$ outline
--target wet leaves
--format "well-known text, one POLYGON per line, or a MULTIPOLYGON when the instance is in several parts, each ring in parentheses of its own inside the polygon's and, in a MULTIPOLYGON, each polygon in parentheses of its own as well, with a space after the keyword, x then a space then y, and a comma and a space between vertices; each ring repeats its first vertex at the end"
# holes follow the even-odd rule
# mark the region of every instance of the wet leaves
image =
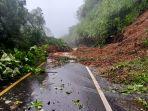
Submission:
POLYGON ((17 100, 17 102, 16 100, 14 104, 18 105, 24 103, 21 101, 17 100))
POLYGON ((30 107, 33 108, 41 110, 43 106, 43 102, 38 100, 31 102, 30 107))
POLYGON ((80 101, 79 99, 75 100, 72 100, 73 103, 77 106, 78 106, 79 109, 82 109, 83 107, 83 106, 80 101))
POLYGON ((144 107, 144 109, 148 110, 148 102, 146 100, 139 97, 138 99, 137 97, 137 101, 138 103, 143 105, 144 107))
POLYGON ((15 101, 7 100, 6 99, 5 104, 9 105, 11 110, 15 110, 24 102, 17 100, 15 101))
POLYGON ((135 93, 141 94, 142 93, 146 93, 148 91, 148 87, 144 87, 143 85, 133 84, 135 85, 128 85, 124 90, 123 88, 122 93, 128 94, 135 93))

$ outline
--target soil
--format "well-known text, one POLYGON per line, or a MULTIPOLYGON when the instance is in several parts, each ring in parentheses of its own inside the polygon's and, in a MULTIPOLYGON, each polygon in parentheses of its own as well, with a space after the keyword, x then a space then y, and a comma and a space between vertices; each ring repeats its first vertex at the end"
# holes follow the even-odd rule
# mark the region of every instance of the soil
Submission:
POLYGON ((123 40, 119 42, 109 44, 102 48, 93 48, 82 46, 84 47, 80 47, 76 50, 72 52, 72 55, 76 56, 82 64, 89 65, 97 67, 99 71, 104 72, 105 70, 110 68, 113 64, 124 61, 130 61, 140 57, 148 56, 148 48, 144 47, 142 43, 145 38, 148 38, 148 10, 141 15, 140 15, 134 23, 127 27, 126 27, 122 33, 123 37, 123 40))

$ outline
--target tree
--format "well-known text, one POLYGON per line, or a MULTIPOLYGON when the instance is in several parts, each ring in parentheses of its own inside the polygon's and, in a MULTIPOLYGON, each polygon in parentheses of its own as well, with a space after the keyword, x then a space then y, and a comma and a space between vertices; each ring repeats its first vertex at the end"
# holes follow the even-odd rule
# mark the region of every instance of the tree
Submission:
POLYGON ((45 22, 41 8, 39 8, 35 9, 30 12, 28 12, 28 10, 23 6, 27 3, 26 2, 25 0, 0 0, 0 48, 2 49, 6 49, 6 48, 10 49, 17 48, 26 49, 34 45, 39 45, 44 43, 48 40, 47 39, 44 29, 45 22))
POLYGON ((0 46, 2 47, 6 47, 10 48, 13 47, 17 47, 22 38, 21 39, 21 34, 20 30, 22 26, 26 23, 27 20, 26 19, 27 9, 24 8, 24 4, 23 6, 19 0, 0 0, 0 46))

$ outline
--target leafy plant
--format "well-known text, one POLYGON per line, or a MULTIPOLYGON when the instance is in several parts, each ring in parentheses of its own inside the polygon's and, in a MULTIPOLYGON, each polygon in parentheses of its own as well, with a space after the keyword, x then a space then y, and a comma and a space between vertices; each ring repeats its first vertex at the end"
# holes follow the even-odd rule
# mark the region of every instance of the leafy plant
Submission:
POLYGON ((9 50, 9 49, 13 50, 13 48, 17 48, 22 50, 26 50, 33 45, 42 45, 46 43, 47 43, 47 36, 46 36, 44 28, 45 22, 41 8, 38 7, 38 8, 31 10, 33 11, 28 11, 26 7, 24 6, 26 5, 25 2, 27 0, 21 1, 23 0, 1 0, 0 3, 0 33, 1 31, 0 40, 0 49, 2 49, 9 50))
POLYGON ((82 109, 83 107, 83 105, 81 104, 79 99, 75 100, 72 100, 73 103, 77 106, 78 106, 79 109, 82 109))
POLYGON ((30 106, 31 108, 35 108, 36 110, 40 110, 43 106, 43 105, 42 101, 37 100, 32 102, 31 102, 30 106))
POLYGON ((142 104, 147 111, 148 109, 148 103, 145 99, 139 98, 137 99, 138 103, 142 104))
POLYGON ((144 58, 139 58, 135 60, 128 62, 130 61, 121 62, 117 64, 113 65, 115 66, 109 70, 105 73, 108 78, 110 78, 111 81, 115 83, 121 83, 126 85, 124 89, 121 91, 124 93, 128 93, 126 94, 133 93, 146 93, 148 89, 147 82, 148 84, 148 58, 146 57, 142 57, 144 58))
POLYGON ((18 67, 20 63, 20 61, 16 60, 14 56, 11 54, 9 54, 9 55, 4 52, 3 53, 3 54, 0 60, 0 64, 1 78, 3 79, 7 79, 13 77, 11 78, 15 77, 15 76, 20 74, 20 72, 18 68, 18 67))
POLYGON ((124 93, 128 94, 135 93, 142 93, 147 92, 148 88, 148 87, 144 87, 143 85, 139 85, 135 84, 133 85, 129 85, 121 92, 124 93))
POLYGON ((142 43, 144 47, 148 47, 148 38, 146 38, 142 41, 144 42, 142 43))
POLYGON ((66 51, 71 51, 71 48, 66 44, 68 43, 65 43, 62 39, 50 38, 48 40, 48 44, 52 46, 55 46, 57 49, 57 51, 65 52, 66 51))
POLYGON ((38 74, 44 71, 42 68, 39 68, 35 66, 44 61, 45 61, 47 54, 46 49, 47 51, 47 45, 45 45, 40 47, 35 46, 31 47, 29 51, 21 51, 17 49, 14 49, 14 52, 8 54, 3 51, 2 50, 2 54, 0 60, 0 81, 2 81, 4 82, 9 80, 10 82, 16 78, 20 76, 29 72, 32 72, 34 74, 38 74))

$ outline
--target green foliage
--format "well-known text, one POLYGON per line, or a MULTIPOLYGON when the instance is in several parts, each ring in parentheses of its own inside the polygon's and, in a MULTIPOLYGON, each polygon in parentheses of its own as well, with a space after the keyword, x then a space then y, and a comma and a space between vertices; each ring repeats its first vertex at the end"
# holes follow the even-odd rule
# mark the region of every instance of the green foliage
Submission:
POLYGON ((82 105, 79 99, 76 100, 72 100, 73 103, 77 106, 78 106, 79 110, 83 108, 83 103, 82 105))
POLYGON ((0 78, 1 80, 5 79, 3 80, 8 79, 15 77, 15 76, 20 74, 20 72, 18 68, 20 63, 20 61, 16 60, 14 56, 11 54, 9 54, 9 55, 4 52, 3 53, 3 54, 0 60, 0 78))
POLYGON ((145 99, 139 98, 137 99, 138 103, 142 104, 144 107, 144 109, 148 110, 148 103, 145 99))
POLYGON ((22 75, 23 74, 30 72, 35 73, 33 74, 38 74, 44 71, 43 70, 42 68, 35 67, 35 66, 44 61, 45 61, 47 55, 46 51, 48 46, 46 45, 44 45, 40 47, 35 46, 31 47, 29 51, 25 52, 27 51, 20 51, 17 49, 15 49, 13 53, 8 54, 3 51, 2 50, 2 55, 0 59, 0 81, 3 81, 4 82, 9 80, 10 81, 22 75))
POLYGON ((43 106, 43 105, 42 101, 37 100, 33 102, 31 102, 30 106, 31 108, 35 108, 37 111, 40 110, 43 106))
MULTIPOLYGON (((94 40, 94 45, 97 46, 97 45, 101 46, 106 43, 107 43, 110 37, 110 36, 115 35, 115 36, 123 30, 124 28, 125 27, 133 22, 140 13, 147 9, 148 9, 148 1, 146 0, 135 1, 133 0, 90 0, 85 0, 85 2, 79 10, 78 12, 78 16, 80 19, 80 23, 74 28, 73 32, 78 33, 76 34, 77 38, 83 39, 86 41, 85 39, 89 39, 87 38, 94 40)), ((72 34, 74 34, 70 32, 70 36, 72 34)), ((86 46, 88 43, 90 42, 86 42, 86 46)))
MULTIPOLYGON (((29 12, 27 8, 26 10, 25 4, 26 0, 0 0, 0 82, 4 83, 7 82, 11 82, 11 80, 14 80, 26 73, 31 72, 37 74, 38 74, 44 70, 40 68, 38 68, 35 66, 44 61, 45 61, 47 54, 46 49, 47 51, 48 45, 43 45, 46 44, 55 45, 63 50, 68 49, 67 45, 60 39, 50 38, 47 37, 45 33, 45 22, 41 8, 37 8, 29 12)), ((0 86, 2 85, 1 83, 0 86)))
POLYGON ((145 58, 140 58, 136 60, 128 62, 122 62, 115 65, 114 68, 111 69, 109 73, 109 75, 115 76, 119 74, 116 73, 120 72, 124 72, 122 73, 128 75, 127 78, 126 82, 125 80, 117 80, 126 84, 137 84, 146 85, 148 81, 148 57, 143 57, 145 58))
POLYGON ((129 85, 121 92, 127 94, 136 93, 140 93, 138 94, 143 93, 147 92, 148 88, 148 87, 144 87, 143 85, 139 85, 135 84, 133 85, 129 85))
POLYGON ((148 47, 148 38, 146 38, 142 41, 144 42, 142 43, 144 47, 148 47))
POLYGON ((53 46, 57 47, 57 50, 60 51, 70 51, 71 49, 68 45, 68 44, 64 42, 65 41, 61 39, 57 39, 55 38, 52 37, 48 38, 48 44, 53 46))
POLYGON ((32 46, 35 45, 39 45, 43 44, 47 42, 47 38, 44 30, 44 26, 45 22, 42 14, 42 10, 39 8, 35 9, 30 12, 26 9, 24 5, 26 5, 20 0, 0 0, 0 49, 4 50, 5 49, 9 48, 10 49, 16 48, 23 49, 27 49, 32 46))
POLYGON ((147 87, 148 79, 148 57, 143 57, 145 58, 139 58, 136 60, 135 60, 128 62, 122 62, 115 65, 112 69, 107 72, 107 76, 110 78, 112 78, 112 81, 116 83, 121 83, 127 85, 123 90, 122 92, 125 93, 129 94, 130 93, 146 93, 148 90, 148 85, 147 87))

